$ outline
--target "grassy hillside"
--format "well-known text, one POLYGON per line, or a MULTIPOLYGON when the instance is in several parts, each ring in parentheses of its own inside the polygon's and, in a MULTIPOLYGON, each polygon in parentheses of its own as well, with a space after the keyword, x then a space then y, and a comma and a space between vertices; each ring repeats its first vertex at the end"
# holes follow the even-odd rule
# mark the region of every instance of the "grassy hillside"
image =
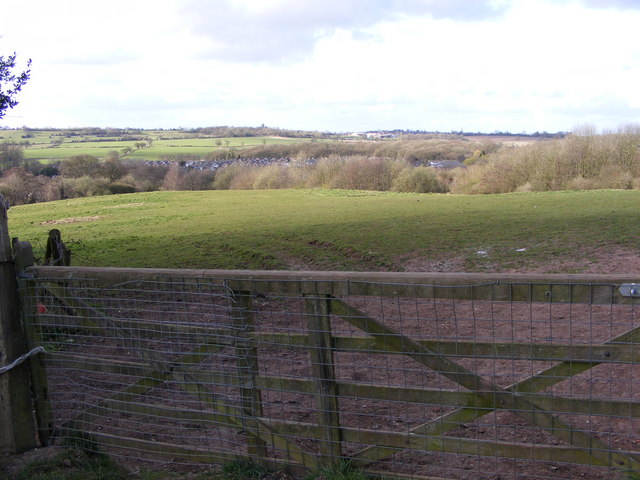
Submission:
POLYGON ((580 271, 595 251, 621 247, 638 250, 640 191, 615 191, 561 192, 496 195, 434 195, 328 190, 268 190, 260 191, 159 192, 86 198, 14 207, 9 210, 10 235, 32 242, 37 256, 42 256, 47 230, 58 227, 72 252, 75 265, 160 267, 357 270, 437 270, 450 261, 453 269, 471 271, 498 271, 537 268, 542 262, 548 271, 567 271, 565 262, 573 262, 572 271, 580 271))

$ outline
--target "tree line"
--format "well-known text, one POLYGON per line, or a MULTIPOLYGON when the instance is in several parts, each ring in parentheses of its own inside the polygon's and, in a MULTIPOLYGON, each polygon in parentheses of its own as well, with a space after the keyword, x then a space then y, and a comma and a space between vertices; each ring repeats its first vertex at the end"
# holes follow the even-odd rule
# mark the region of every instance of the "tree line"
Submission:
POLYGON ((457 173, 456 178, 450 189, 451 193, 476 194, 563 190, 621 189, 640 189, 640 125, 624 125, 615 130, 596 133, 595 128, 587 125, 576 128, 572 134, 560 139, 537 142, 526 146, 514 147, 503 147, 475 161, 467 161, 469 167, 457 173))
POLYGON ((0 192, 14 204, 22 204, 88 196, 163 190, 326 188, 428 193, 480 194, 534 191, 615 188, 640 188, 640 126, 623 126, 615 131, 598 134, 591 128, 583 127, 562 138, 543 139, 524 146, 509 146, 440 137, 373 142, 327 142, 265 145, 233 150, 222 147, 214 150, 204 158, 173 157, 163 162, 131 162, 113 150, 103 160, 90 155, 77 155, 59 163, 45 164, 24 159, 21 144, 0 143, 0 192), (446 169, 432 167, 445 159, 462 161, 460 168, 446 169))

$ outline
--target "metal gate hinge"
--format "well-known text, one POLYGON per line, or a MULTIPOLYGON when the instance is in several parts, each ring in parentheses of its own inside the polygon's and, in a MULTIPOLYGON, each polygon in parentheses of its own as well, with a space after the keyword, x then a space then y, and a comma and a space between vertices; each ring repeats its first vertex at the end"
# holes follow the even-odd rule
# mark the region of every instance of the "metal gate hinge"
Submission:
POLYGON ((640 297, 640 284, 632 283, 628 284, 622 284, 619 288, 619 292, 622 296, 627 297, 640 297))

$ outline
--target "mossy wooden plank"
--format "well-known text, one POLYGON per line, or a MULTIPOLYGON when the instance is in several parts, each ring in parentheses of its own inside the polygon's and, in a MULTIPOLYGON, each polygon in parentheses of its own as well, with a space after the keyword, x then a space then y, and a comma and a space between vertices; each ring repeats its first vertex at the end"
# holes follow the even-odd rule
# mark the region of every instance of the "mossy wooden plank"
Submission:
POLYGON ((115 329, 127 338, 134 336, 141 339, 156 338, 173 334, 178 337, 183 336, 185 340, 193 341, 194 337, 206 338, 210 342, 216 340, 223 344, 231 344, 235 332, 228 328, 212 327, 204 325, 196 325, 192 324, 186 325, 177 322, 159 321, 147 321, 139 319, 132 320, 110 316, 96 307, 91 305, 79 298, 73 296, 73 292, 67 293, 65 286, 46 283, 45 288, 61 302, 78 313, 74 318, 79 320, 77 327, 86 329, 93 332, 102 329, 111 330, 115 329))
POLYGON ((130 401, 134 398, 145 394, 150 390, 159 386, 166 381, 166 376, 162 375, 156 375, 142 378, 116 393, 110 397, 99 402, 95 405, 83 411, 78 415, 67 421, 57 428, 78 430, 82 431, 93 416, 100 416, 103 406, 103 402, 108 400, 121 401, 130 401))
POLYGON ((307 328, 308 332, 312 379, 316 401, 316 415, 318 423, 322 428, 322 433, 319 444, 322 457, 322 463, 336 465, 341 461, 340 424, 333 353, 333 341, 331 331, 331 298, 326 295, 306 295, 305 300, 305 310, 307 314, 307 328))
MULTIPOLYGON (((259 372, 258 355, 256 347, 250 336, 255 329, 252 309, 250 292, 234 292, 235 302, 232 312, 233 324, 235 331, 235 353, 240 387, 241 407, 244 412, 251 417, 262 417, 263 412, 261 392, 256 385, 256 377, 259 372)), ((251 435, 247 437, 248 454, 260 458, 267 456, 266 443, 258 436, 251 435)))
MULTIPOLYGON (((338 397, 355 398, 363 400, 377 400, 404 403, 432 405, 455 407, 465 407, 473 405, 475 394, 467 391, 401 387, 352 383, 338 381, 336 386, 338 397)), ((620 417, 640 418, 640 402, 586 398, 566 397, 549 394, 532 393, 528 394, 520 392, 522 396, 544 409, 558 413, 605 415, 614 415, 620 417)), ((286 377, 266 376, 262 375, 256 378, 257 385, 263 390, 283 391, 307 394, 313 394, 315 386, 312 381, 305 379, 295 379, 286 377)), ((494 410, 490 407, 486 407, 486 414, 494 410)))
MULTIPOLYGON (((633 303, 633 299, 622 297, 614 287, 621 284, 638 282, 638 276, 623 274, 545 274, 533 273, 519 274, 497 273, 445 273, 369 272, 347 272, 216 270, 161 269, 33 266, 26 269, 30 273, 37 273, 41 278, 58 279, 89 279, 93 282, 107 286, 130 281, 157 280, 168 276, 176 277, 209 279, 213 284, 226 285, 235 290, 271 293, 346 295, 379 295, 395 297, 406 295, 412 297, 433 298, 433 287, 474 286, 468 292, 476 300, 480 299, 529 302, 533 301, 548 302, 547 285, 573 285, 570 297, 573 302, 585 301, 589 303, 633 303), (538 285, 532 292, 528 284, 538 285), (494 283, 493 288, 484 288, 494 283)), ((569 301, 558 292, 551 301, 569 301)))
POLYGON ((47 367, 54 368, 75 369, 80 370, 138 377, 146 377, 154 371, 146 363, 136 362, 114 359, 107 359, 100 357, 95 357, 84 355, 72 354, 60 352, 47 353, 44 363, 47 367))
MULTIPOLYGON (((455 437, 418 435, 396 432, 355 429, 345 428, 343 434, 345 441, 368 445, 384 446, 390 454, 406 449, 433 451, 476 456, 509 458, 516 460, 532 460, 548 462, 564 462, 586 465, 610 466, 605 460, 595 458, 585 450, 573 447, 548 445, 544 446, 524 443, 474 439, 455 437)), ((359 464, 358 460, 352 459, 352 463, 359 464)), ((633 452, 637 456, 640 452, 633 452)))
MULTIPOLYGON (((100 445, 109 446, 116 448, 125 448, 148 453, 159 454, 169 458, 173 458, 193 462, 210 464, 213 463, 223 463, 237 458, 237 454, 230 453, 211 449, 198 448, 194 446, 188 446, 128 437, 121 435, 112 435, 104 432, 94 431, 82 432, 88 436, 88 441, 98 446, 100 445)), ((74 430, 68 430, 68 432, 72 437, 74 430)))
POLYGON ((177 423, 186 423, 190 424, 196 422, 201 425, 209 427, 220 427, 237 428, 237 422, 223 414, 206 410, 197 410, 172 406, 172 407, 132 401, 126 401, 114 399, 110 399, 101 403, 100 407, 96 409, 94 414, 96 418, 101 417, 106 417, 115 413, 122 413, 142 415, 146 418, 154 418, 173 421, 177 423))
MULTIPOLYGON (((598 345, 555 343, 503 342, 438 340, 421 339, 416 341, 434 352, 454 358, 504 359, 542 361, 565 361, 606 363, 635 362, 640 358, 640 343, 633 342, 613 343, 598 345)), ((350 352, 368 354, 381 354, 404 355, 404 352, 394 349, 392 345, 383 345, 381 350, 378 342, 370 337, 360 337, 333 335, 334 348, 335 352, 350 352)), ((268 348, 279 347, 285 348, 309 346, 308 336, 301 334, 288 334, 259 332, 250 334, 258 347, 268 348)))

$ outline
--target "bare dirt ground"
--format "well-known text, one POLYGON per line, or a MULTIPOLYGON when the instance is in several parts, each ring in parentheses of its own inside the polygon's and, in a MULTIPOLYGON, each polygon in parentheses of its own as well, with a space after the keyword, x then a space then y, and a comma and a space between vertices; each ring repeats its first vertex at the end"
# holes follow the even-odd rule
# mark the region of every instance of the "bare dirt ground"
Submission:
MULTIPOLYGON (((538 261, 535 266, 530 266, 513 269, 503 269, 496 267, 494 272, 515 273, 543 273, 560 272, 606 274, 621 273, 640 273, 640 250, 621 246, 609 246, 581 251, 576 251, 573 257, 581 260, 562 258, 550 258, 545 261, 538 261)), ((453 256, 439 260, 427 260, 420 258, 415 258, 405 261, 403 265, 406 271, 423 272, 459 272, 470 271, 465 266, 465 258, 460 256, 453 256)))

